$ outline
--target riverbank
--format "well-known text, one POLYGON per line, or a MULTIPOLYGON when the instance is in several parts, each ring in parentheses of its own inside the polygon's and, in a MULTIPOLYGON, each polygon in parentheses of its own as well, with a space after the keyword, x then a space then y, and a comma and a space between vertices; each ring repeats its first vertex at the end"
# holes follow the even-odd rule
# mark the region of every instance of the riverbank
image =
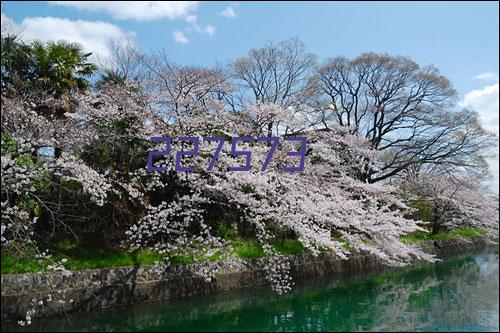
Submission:
POLYGON ((467 332, 498 332, 498 249, 487 248, 472 252, 446 257, 436 263, 424 263, 391 270, 377 271, 340 277, 336 275, 312 278, 297 282, 292 291, 283 295, 278 295, 266 286, 218 293, 199 297, 150 302, 87 312, 76 312, 62 316, 36 319, 30 326, 19 326, 16 322, 2 323, 2 331, 23 332, 79 332, 83 331, 106 332, 281 332, 303 331, 307 332, 392 331, 416 331, 439 332, 444 331, 467 332))
MULTIPOLYGON (((59 314, 63 312, 84 311, 159 300, 193 297, 221 292, 262 286, 266 284, 264 272, 264 258, 245 259, 238 263, 218 262, 220 270, 213 281, 207 282, 201 277, 196 275, 200 264, 176 264, 161 272, 154 266, 135 266, 73 271, 71 276, 64 276, 59 273, 42 273, 2 274, 2 319, 19 320, 36 305, 36 311, 32 317, 41 317, 59 314), (49 293, 54 301, 37 305, 38 300, 46 300, 49 293)), ((303 280, 315 276, 361 274, 386 267, 375 257, 368 255, 354 255, 348 260, 343 260, 324 253, 317 257, 307 254, 290 256, 291 273, 295 280, 303 280)), ((424 250, 440 257, 472 251, 491 246, 484 237, 473 237, 468 239, 462 238, 426 241, 419 244, 424 250)))

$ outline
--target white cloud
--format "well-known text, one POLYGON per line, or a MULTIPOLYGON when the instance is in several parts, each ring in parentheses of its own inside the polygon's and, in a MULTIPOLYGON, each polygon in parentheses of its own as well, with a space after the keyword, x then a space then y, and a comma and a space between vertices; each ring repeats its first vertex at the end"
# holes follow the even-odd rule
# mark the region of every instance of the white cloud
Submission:
MULTIPOLYGON (((17 30, 20 31, 20 38, 27 42, 35 40, 48 41, 55 41, 64 40, 70 42, 76 42, 82 45, 85 51, 93 53, 92 61, 96 55, 107 57, 111 54, 109 44, 110 40, 132 40, 135 36, 135 32, 126 32, 117 26, 110 23, 99 21, 70 20, 62 18, 46 17, 27 17, 20 24, 16 24, 17 30)), ((12 25, 13 21, 2 13, 2 28, 4 25, 4 21, 12 25)))
POLYGON ((203 26, 198 23, 198 17, 196 14, 200 1, 129 1, 125 2, 109 1, 47 1, 51 4, 74 8, 80 10, 85 10, 94 12, 105 13, 116 19, 143 21, 148 21, 166 18, 171 20, 178 19, 184 20, 188 25, 184 32, 177 30, 173 32, 174 39, 178 42, 184 44, 188 43, 187 34, 192 32, 214 36, 217 30, 215 26, 209 25, 203 26))
POLYGON ((20 31, 20 27, 15 23, 15 21, 8 17, 2 12, 1 15, 1 31, 3 36, 3 34, 10 35, 8 34, 13 34, 17 35, 20 31))
POLYGON ((195 11, 200 3, 197 1, 129 1, 125 2, 111 1, 47 1, 51 4, 72 7, 81 10, 88 10, 94 12, 103 12, 108 14, 117 19, 127 20, 128 19, 142 21, 155 20, 163 18, 171 19, 171 20, 184 17, 195 11))
POLYGON ((231 6, 227 6, 227 7, 223 9, 220 13, 221 16, 228 18, 236 18, 237 16, 237 15, 233 7, 231 6))
POLYGON ((192 24, 198 23, 197 22, 197 16, 195 15, 190 15, 186 16, 186 19, 185 19, 187 23, 192 24))
POLYGON ((499 78, 497 73, 493 72, 487 72, 479 74, 475 78, 477 79, 487 81, 497 81, 499 78))
POLYGON ((183 32, 178 30, 174 30, 172 34, 173 34, 174 41, 183 44, 187 44, 189 41, 183 32))
POLYGON ((194 15, 188 15, 185 19, 185 20, 190 26, 188 29, 189 32, 193 32, 193 31, 200 34, 207 34, 210 36, 214 36, 216 32, 216 27, 209 25, 203 27, 199 24, 198 23, 198 17, 194 15))
MULTIPOLYGON (((467 93, 464 98, 460 103, 460 106, 469 108, 478 112, 480 117, 481 122, 484 128, 493 133, 499 136, 499 82, 485 87, 481 89, 474 90, 467 93)), ((495 155, 487 159, 490 166, 490 171, 493 177, 492 184, 491 183, 493 189, 497 194, 499 191, 499 166, 498 145, 495 149, 495 155)))
POLYGON ((499 84, 497 83, 492 85, 484 87, 484 88, 471 91, 466 94, 463 100, 460 104, 462 107, 466 107, 478 111, 483 127, 499 136, 499 84))
POLYGON ((209 25, 205 27, 205 32, 210 36, 214 36, 216 32, 216 28, 213 26, 209 25))

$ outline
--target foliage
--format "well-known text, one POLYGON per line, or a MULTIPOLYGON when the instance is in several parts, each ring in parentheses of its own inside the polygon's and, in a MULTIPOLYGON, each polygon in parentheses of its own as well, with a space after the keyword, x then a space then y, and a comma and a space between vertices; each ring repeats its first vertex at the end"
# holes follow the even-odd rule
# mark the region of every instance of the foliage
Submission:
POLYGON ((2 36, 2 93, 14 93, 27 96, 34 91, 42 91, 54 97, 71 96, 74 92, 85 91, 91 86, 87 79, 98 68, 87 60, 92 53, 84 53, 80 45, 61 41, 45 43, 38 41, 27 44, 21 41, 15 36, 2 36))
MULTIPOLYGON (((55 260, 67 259, 65 267, 73 270, 103 268, 138 265, 152 265, 162 261, 164 256, 147 249, 132 252, 126 251, 107 251, 94 247, 84 246, 83 244, 72 242, 68 240, 64 240, 56 243, 51 250, 53 254, 50 259, 46 259, 40 264, 36 258, 34 251, 29 251, 32 253, 25 253, 22 257, 18 258, 7 251, 2 251, 1 258, 2 274, 46 271, 48 266, 55 260)), ((259 243, 254 240, 244 240, 240 239, 233 242, 233 246, 236 257, 243 259, 264 257, 265 255, 259 243)), ((278 239, 273 247, 280 253, 284 255, 290 255, 304 253, 308 251, 303 247, 299 241, 290 239, 278 239)), ((196 262, 193 255, 174 255, 172 258, 172 263, 192 263, 196 262)), ((204 258, 201 261, 216 261, 220 259, 220 255, 216 254, 210 257, 204 258)))
POLYGON ((430 222, 432 217, 432 207, 429 203, 424 200, 420 199, 422 200, 417 200, 413 202, 411 206, 416 209, 415 215, 416 219, 428 222, 430 222))
POLYGON ((85 248, 79 247, 72 251, 57 251, 51 258, 46 260, 41 265, 34 257, 28 256, 21 258, 16 258, 6 252, 2 252, 2 274, 14 273, 46 271, 48 266, 55 260, 67 259, 65 267, 73 270, 86 269, 105 268, 123 266, 141 265, 154 264, 161 261, 162 257, 148 250, 131 253, 126 251, 115 252, 111 252, 93 248, 85 248))
POLYGON ((467 227, 476 227, 486 230, 493 236, 498 234, 498 225, 499 211, 498 198, 488 193, 478 180, 457 170, 453 173, 441 170, 429 170, 421 173, 417 177, 413 177, 405 181, 401 188, 402 195, 414 200, 415 203, 425 215, 420 217, 425 217, 430 224, 432 233, 436 234, 444 230, 452 230, 467 227))
POLYGON ((434 234, 427 233, 423 232, 417 232, 406 235, 401 237, 404 242, 416 244, 422 242, 422 241, 435 240, 451 239, 459 237, 470 237, 485 236, 487 232, 485 230, 477 228, 463 228, 461 229, 453 230, 449 232, 445 232, 434 234))

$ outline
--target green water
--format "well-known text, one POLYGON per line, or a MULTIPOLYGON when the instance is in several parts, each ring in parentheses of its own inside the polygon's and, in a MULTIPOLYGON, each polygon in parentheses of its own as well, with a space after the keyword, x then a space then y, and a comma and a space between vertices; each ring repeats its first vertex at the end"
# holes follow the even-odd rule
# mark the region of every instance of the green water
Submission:
POLYGON ((73 314, 64 318, 35 320, 29 328, 22 328, 3 323, 1 328, 10 330, 53 331, 365 331, 499 331, 499 256, 497 251, 448 259, 436 264, 382 273, 317 281, 309 281, 297 286, 293 292, 283 296, 279 296, 266 289, 224 293, 219 295, 187 300, 149 303, 94 312, 73 314))

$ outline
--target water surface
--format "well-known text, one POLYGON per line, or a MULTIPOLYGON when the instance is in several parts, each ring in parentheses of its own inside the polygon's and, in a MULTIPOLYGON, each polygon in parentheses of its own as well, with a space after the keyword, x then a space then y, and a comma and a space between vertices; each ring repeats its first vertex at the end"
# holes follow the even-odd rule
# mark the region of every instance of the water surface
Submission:
POLYGON ((312 281, 296 286, 292 293, 279 296, 266 289, 222 293, 218 295, 186 300, 156 302, 85 313, 76 313, 63 318, 35 319, 29 328, 2 323, 2 329, 40 331, 499 331, 499 256, 497 251, 486 253, 450 258, 438 263, 388 272, 347 278, 312 281))

